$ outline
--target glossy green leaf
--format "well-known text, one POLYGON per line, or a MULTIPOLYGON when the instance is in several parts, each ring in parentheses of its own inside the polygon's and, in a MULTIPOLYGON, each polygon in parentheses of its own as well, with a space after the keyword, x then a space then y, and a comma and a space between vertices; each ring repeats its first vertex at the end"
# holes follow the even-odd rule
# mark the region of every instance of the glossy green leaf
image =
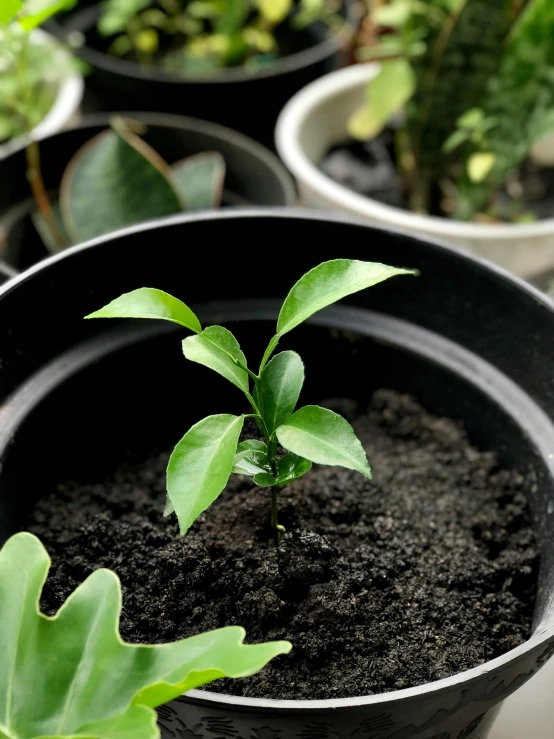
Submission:
POLYGON ((351 136, 358 139, 365 140, 375 137, 384 129, 394 115, 401 110, 414 94, 416 87, 416 78, 410 63, 406 60, 401 58, 382 61, 379 73, 368 84, 368 102, 353 114, 348 123, 348 130, 351 136))
POLYGON ((159 739, 154 708, 212 680, 226 676, 237 677, 254 673, 275 656, 290 651, 289 643, 278 642, 248 646, 241 644, 245 633, 240 627, 229 627, 169 644, 150 646, 124 644, 117 632, 122 601, 119 581, 114 572, 98 569, 79 586, 53 618, 47 618, 39 612, 40 596, 50 565, 47 553, 37 538, 27 533, 20 533, 9 539, 0 552, 0 661, 4 668, 0 672, 0 736, 4 739, 19 739, 79 737, 93 739, 159 739))
POLYGON ((247 362, 238 342, 232 333, 222 326, 209 326, 200 334, 184 339, 182 343, 184 356, 191 361, 201 364, 214 370, 244 392, 248 392, 249 386, 248 372, 238 366, 237 361, 246 366, 247 362))
POLYGON ((295 454, 287 454, 280 459, 277 463, 278 473, 275 477, 271 472, 261 472, 255 475, 254 480, 255 484, 260 487, 283 486, 301 477, 311 469, 312 462, 295 454))
POLYGON ((187 158, 171 166, 169 177, 179 197, 182 209, 186 211, 195 211, 219 207, 221 205, 226 168, 225 161, 222 155, 217 152, 205 152, 187 158))
POLYGON ((13 20, 22 7, 22 0, 1 0, 0 5, 0 24, 6 24, 13 20))
POLYGON ((322 263, 305 274, 293 287, 285 299, 278 318, 277 333, 281 336, 297 326, 313 314, 325 307, 353 293, 365 289, 396 275, 417 274, 414 270, 399 269, 382 264, 344 259, 338 259, 322 263))
POLYGON ((213 503, 223 490, 233 469, 235 453, 245 417, 226 414, 208 416, 196 424, 188 431, 175 448, 170 458, 167 470, 167 492, 179 521, 181 534, 185 534, 197 517, 213 503))
POLYGON ((304 380, 304 365, 299 355, 293 351, 285 351, 276 355, 265 367, 259 382, 257 395, 260 405, 260 410, 268 432, 270 436, 276 428, 283 423, 293 412, 299 397, 304 380))
POLYGON ((365 452, 351 425, 341 416, 327 409, 316 406, 305 406, 296 412, 282 425, 276 431, 277 437, 282 446, 293 453, 320 464, 337 465, 356 470, 370 479, 371 473, 365 452))
POLYGON ((152 288, 138 288, 115 299, 102 308, 86 316, 85 319, 96 318, 130 318, 161 319, 170 321, 183 326, 197 333, 203 330, 197 317, 186 304, 165 292, 152 288))
POLYGON ((113 121, 116 130, 103 132, 90 140, 75 154, 65 170, 60 187, 60 206, 65 227, 75 244, 143 221, 182 212, 181 203, 169 178, 169 168, 156 152, 122 122, 113 121))
POLYGON ((251 476, 270 471, 271 467, 267 454, 267 447, 265 443, 257 440, 247 440, 240 443, 237 447, 233 465, 233 473, 236 473, 251 476))

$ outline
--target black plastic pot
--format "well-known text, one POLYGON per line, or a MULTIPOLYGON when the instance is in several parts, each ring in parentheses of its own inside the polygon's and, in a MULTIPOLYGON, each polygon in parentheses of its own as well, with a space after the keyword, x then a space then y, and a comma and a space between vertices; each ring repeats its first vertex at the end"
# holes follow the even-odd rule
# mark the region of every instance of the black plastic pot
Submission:
POLYGON ((204 369, 182 362, 173 326, 128 322, 83 321, 81 317, 121 293, 147 283, 186 298, 206 321, 253 323, 262 330, 248 331, 244 324, 233 327, 247 352, 260 352, 282 299, 294 279, 322 260, 345 256, 420 268, 419 279, 394 280, 355 295, 298 328, 288 345, 301 347, 307 370, 306 402, 347 392, 364 399, 380 385, 414 393, 429 410, 464 421, 474 444, 497 451, 502 462, 536 476, 530 502, 542 559, 533 635, 525 644, 482 666, 430 684, 382 695, 326 701, 278 701, 231 697, 195 690, 159 710, 163 737, 223 737, 275 739, 485 739, 501 701, 533 675, 554 652, 554 410, 552 385, 554 304, 532 288, 485 263, 447 247, 372 228, 342 216, 329 217, 301 211, 237 211, 180 216, 105 237, 42 262, 0 289, 0 345, 2 349, 0 428, 0 534, 2 538, 25 526, 25 517, 35 498, 50 491, 58 480, 101 472, 115 461, 125 445, 140 449, 171 443, 199 415, 237 407, 233 387, 210 376, 202 407, 188 389, 208 381, 204 369), (261 269, 255 247, 269 237, 279 246, 272 270, 261 269), (243 245, 214 252, 197 245, 221 243, 243 245), (186 261, 179 254, 188 244, 186 261))
MULTIPOLYGON (((258 143, 241 134, 219 125, 200 120, 166 114, 133 112, 128 115, 148 125, 144 138, 171 164, 189 155, 205 151, 218 151, 223 155, 227 168, 225 183, 224 206, 249 205, 285 206, 295 204, 296 192, 291 177, 273 154, 258 143)), ((46 250, 28 215, 35 206, 30 194, 24 150, 20 150, 0 162, 0 183, 10 183, 0 189, 0 256, 19 271, 47 256, 46 250)), ((85 117, 78 126, 40 141, 42 166, 46 187, 55 192, 58 188, 64 170, 74 153, 93 136, 109 126, 110 115, 94 114, 85 117)))
MULTIPOLYGON (((95 105, 101 110, 127 109, 132 110, 153 110, 190 115, 224 124, 248 134, 267 145, 272 145, 274 129, 277 117, 285 103, 306 84, 341 65, 345 50, 352 37, 352 26, 345 24, 342 33, 330 35, 328 27, 322 23, 313 24, 309 29, 290 36, 294 51, 256 74, 239 67, 224 70, 216 76, 186 77, 165 72, 155 67, 141 66, 135 62, 109 56, 105 51, 107 42, 94 31, 99 14, 98 0, 83 0, 74 11, 59 16, 47 25, 48 31, 66 42, 77 31, 84 35, 85 43, 78 51, 80 57, 91 67, 86 82, 95 99, 95 105)), ((355 24, 354 3, 348 1, 350 23, 355 24)))

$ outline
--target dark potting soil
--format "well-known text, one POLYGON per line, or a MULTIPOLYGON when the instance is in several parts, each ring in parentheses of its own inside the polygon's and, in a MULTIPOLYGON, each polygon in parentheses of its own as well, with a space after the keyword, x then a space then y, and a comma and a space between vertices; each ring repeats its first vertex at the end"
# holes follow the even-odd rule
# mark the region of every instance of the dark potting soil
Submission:
MULTIPOLYGON (((331 147, 319 164, 320 170, 331 179, 356 193, 394 207, 409 209, 408 197, 396 167, 393 131, 388 129, 375 139, 365 142, 351 140, 340 143, 331 147)), ((496 193, 494 201, 495 222, 520 222, 554 217, 554 167, 539 167, 528 160, 516 173, 512 173, 505 189, 496 193)), ((440 189, 435 187, 430 208, 430 216, 450 217, 442 210, 440 189)))
POLYGON ((50 615, 91 571, 100 566, 115 569, 123 583, 122 636, 132 642, 163 642, 231 624, 243 624, 251 642, 287 638, 295 645, 291 654, 274 660, 264 671, 248 679, 217 682, 216 690, 240 695, 289 699, 357 696, 405 688, 452 675, 490 660, 523 642, 529 635, 536 588, 538 559, 525 496, 526 481, 519 473, 500 469, 494 453, 476 451, 457 422, 429 415, 412 398, 389 391, 378 391, 367 413, 361 413, 353 401, 330 401, 326 403, 353 420, 373 467, 373 481, 339 467, 317 467, 280 494, 280 517, 288 532, 277 550, 269 525, 269 491, 254 489, 249 479, 234 475, 224 495, 199 519, 185 538, 179 538, 175 518, 164 519, 166 453, 125 463, 102 483, 64 482, 56 493, 40 501, 33 513, 30 530, 40 537, 52 556, 53 566, 43 594, 43 607, 50 615))

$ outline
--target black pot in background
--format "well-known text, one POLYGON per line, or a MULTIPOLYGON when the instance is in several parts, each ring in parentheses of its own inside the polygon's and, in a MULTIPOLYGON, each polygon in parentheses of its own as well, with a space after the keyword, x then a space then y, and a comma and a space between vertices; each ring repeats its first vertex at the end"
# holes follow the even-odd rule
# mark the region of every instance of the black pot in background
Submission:
POLYGON ((2 284, 12 277, 16 276, 17 271, 9 265, 4 262, 0 260, 0 284, 2 284))
MULTIPOLYGON (((143 285, 156 286, 187 300, 207 321, 231 323, 246 351, 260 353, 282 300, 294 279, 322 260, 344 256, 420 268, 420 278, 393 280, 353 296, 317 316, 285 342, 299 348, 307 367, 306 401, 347 393, 363 398, 380 385, 415 394, 430 411, 463 420, 474 443, 498 452, 501 462, 536 476, 530 502, 542 559, 533 635, 525 644, 482 666, 437 682, 387 694, 341 700, 279 701, 229 697, 213 692, 194 691, 160 709, 163 737, 188 736, 188 731, 203 736, 333 739, 485 739, 500 703, 539 669, 554 652, 554 398, 552 387, 554 304, 536 291, 492 266, 450 248, 373 228, 343 216, 328 217, 300 211, 235 211, 175 217, 99 239, 37 265, 0 289, 1 398, 5 398, 0 419, 0 535, 4 538, 23 526, 33 498, 48 492, 60 477, 84 476, 114 462, 124 445, 170 444, 200 413, 197 396, 186 390, 208 381, 203 368, 184 363, 174 345, 180 329, 146 322, 83 321, 81 317, 121 293, 143 285), (278 245, 270 271, 256 256, 268 235, 278 245), (201 247, 211 242, 236 245, 216 252, 201 247)), ((201 415, 237 406, 233 388, 211 376, 201 415)))
POLYGON ((326 25, 319 23, 290 36, 299 49, 255 74, 249 73, 239 67, 227 69, 212 77, 188 77, 167 73, 155 67, 141 66, 137 63, 112 57, 105 53, 106 41, 94 30, 99 16, 98 0, 81 0, 75 10, 58 16, 47 24, 47 30, 66 42, 76 30, 85 36, 84 45, 78 49, 78 55, 90 66, 90 72, 86 78, 87 89, 93 93, 95 106, 100 110, 151 110, 183 114, 218 122, 247 134, 268 146, 273 146, 273 132, 278 115, 286 102, 299 90, 310 82, 342 65, 357 17, 356 4, 351 0, 345 3, 350 22, 345 24, 342 32, 330 36, 326 25))
MULTIPOLYGON (((292 179, 275 155, 256 142, 241 134, 219 125, 187 117, 156 113, 131 112, 118 114, 129 116, 146 124, 148 128, 143 138, 171 164, 189 155, 205 151, 218 151, 223 155, 227 168, 225 181, 224 206, 255 205, 278 206, 294 205, 296 193, 292 179)), ((29 216, 34 206, 28 183, 24 150, 20 150, 0 161, 0 183, 10 183, 0 189, 0 257, 20 271, 47 256, 47 252, 29 216)), ((109 126, 110 115, 95 114, 84 117, 78 126, 41 140, 40 145, 42 168, 46 187, 55 193, 59 186, 63 172, 74 153, 91 138, 109 126)), ((227 246, 224 242, 212 248, 227 246)))

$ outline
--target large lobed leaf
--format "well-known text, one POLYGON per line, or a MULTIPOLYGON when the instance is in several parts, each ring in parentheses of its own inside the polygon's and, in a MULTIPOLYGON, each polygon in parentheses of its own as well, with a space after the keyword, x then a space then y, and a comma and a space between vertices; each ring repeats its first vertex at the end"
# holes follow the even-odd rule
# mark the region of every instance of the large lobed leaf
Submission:
POLYGON ((244 632, 240 627, 229 627, 165 645, 143 646, 124 644, 118 633, 121 599, 119 579, 109 570, 97 570, 71 595, 55 617, 48 618, 39 612, 40 594, 50 566, 48 555, 38 539, 26 532, 11 537, 0 552, 0 663, 0 735, 5 739, 18 739, 80 737, 93 739, 157 739, 159 734, 153 709, 189 690, 221 677, 238 677, 253 674, 274 657, 291 649, 286 641, 247 646, 242 644, 244 632))
POLYGON ((223 490, 233 470, 236 450, 245 417, 226 414, 219 414, 206 417, 191 427, 175 448, 170 458, 167 470, 167 491, 169 500, 178 518, 181 534, 185 534, 199 515, 210 506, 223 490))

